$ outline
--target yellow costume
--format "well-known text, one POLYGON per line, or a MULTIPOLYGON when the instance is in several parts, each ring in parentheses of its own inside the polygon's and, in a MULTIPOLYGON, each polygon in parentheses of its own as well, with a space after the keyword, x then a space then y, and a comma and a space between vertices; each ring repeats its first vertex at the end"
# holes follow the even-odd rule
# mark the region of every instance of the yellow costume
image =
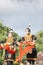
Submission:
POLYGON ((6 41, 7 42, 12 43, 13 41, 13 37, 9 38, 9 36, 6 41))
POLYGON ((25 41, 32 41, 32 35, 30 34, 28 35, 27 35, 23 38, 25 38, 25 41))

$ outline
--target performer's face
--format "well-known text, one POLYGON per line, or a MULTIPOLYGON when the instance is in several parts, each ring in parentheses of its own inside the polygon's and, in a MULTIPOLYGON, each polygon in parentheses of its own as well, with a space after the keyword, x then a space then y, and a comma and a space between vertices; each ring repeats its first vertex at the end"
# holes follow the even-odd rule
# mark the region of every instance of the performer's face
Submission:
POLYGON ((12 33, 9 33, 8 36, 10 39, 12 37, 12 33))
POLYGON ((26 34, 30 34, 31 33, 27 30, 29 29, 27 29, 25 30, 26 34))

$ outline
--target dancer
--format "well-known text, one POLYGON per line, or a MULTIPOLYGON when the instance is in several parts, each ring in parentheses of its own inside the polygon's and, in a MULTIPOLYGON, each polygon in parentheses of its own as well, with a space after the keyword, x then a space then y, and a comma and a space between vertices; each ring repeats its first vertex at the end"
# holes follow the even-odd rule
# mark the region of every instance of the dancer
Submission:
POLYGON ((34 45, 34 48, 33 48, 26 54, 27 60, 30 64, 30 65, 34 65, 34 61, 36 60, 37 54, 35 42, 36 38, 34 35, 31 35, 31 31, 30 28, 26 28, 25 33, 26 31, 26 36, 24 37, 25 41, 32 42, 34 43, 32 44, 27 45, 27 46, 31 45, 30 46, 34 45))
POLYGON ((6 46, 5 53, 5 59, 4 60, 7 64, 8 65, 12 65, 12 64, 15 59, 16 46, 15 44, 16 44, 11 31, 10 33, 9 31, 8 35, 8 39, 7 37, 6 42, 4 45, 6 46), (10 48, 9 49, 9 47, 10 47, 10 48), (12 50, 14 51, 11 51, 12 50))

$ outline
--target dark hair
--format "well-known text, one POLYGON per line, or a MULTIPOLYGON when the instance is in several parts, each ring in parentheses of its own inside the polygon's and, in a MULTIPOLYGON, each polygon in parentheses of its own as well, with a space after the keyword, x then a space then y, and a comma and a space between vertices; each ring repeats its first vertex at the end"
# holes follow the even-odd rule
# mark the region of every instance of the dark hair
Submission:
POLYGON ((36 36, 34 35, 32 35, 32 40, 36 40, 36 36))
POLYGON ((22 42, 22 39, 19 39, 18 42, 22 42))
POLYGON ((22 37, 22 41, 25 41, 25 39, 26 38, 22 37))

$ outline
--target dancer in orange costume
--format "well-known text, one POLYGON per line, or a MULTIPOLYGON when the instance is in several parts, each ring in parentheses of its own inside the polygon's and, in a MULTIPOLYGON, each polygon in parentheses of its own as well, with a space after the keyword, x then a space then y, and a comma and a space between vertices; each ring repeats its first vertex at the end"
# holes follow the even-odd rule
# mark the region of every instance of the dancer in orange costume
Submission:
POLYGON ((4 49, 5 51, 5 55, 4 60, 6 64, 7 62, 7 65, 12 65, 12 64, 15 59, 16 47, 16 43, 13 36, 11 30, 9 33, 8 31, 8 36, 4 45, 1 44, 0 47, 0 49, 4 49))
POLYGON ((26 36, 23 37, 25 39, 23 39, 25 41, 21 43, 27 46, 26 46, 23 51, 20 52, 20 56, 16 60, 17 63, 20 59, 22 59, 23 56, 24 56, 25 53, 27 55, 27 60, 31 64, 32 63, 34 65, 34 61, 33 58, 31 60, 29 60, 31 57, 34 49, 35 50, 35 56, 34 57, 36 57, 37 54, 37 52, 36 52, 36 48, 35 48, 35 40, 34 40, 36 37, 34 37, 35 36, 30 34, 31 31, 30 31, 30 28, 26 28, 25 32, 26 32, 26 36), (29 56, 28 55, 29 55, 29 56), (31 55, 31 56, 30 55, 31 55), (29 57, 30 56, 30 57, 29 57))
POLYGON ((31 29, 30 28, 26 28, 25 32, 26 32, 26 36, 24 37, 25 38, 25 41, 29 41, 32 42, 32 43, 30 44, 30 46, 34 45, 34 47, 26 54, 27 60, 30 63, 30 65, 34 65, 34 62, 36 60, 36 57, 37 57, 37 50, 36 50, 35 40, 36 40, 36 38, 35 35, 31 35, 31 29), (33 44, 32 44, 33 43, 33 44))

